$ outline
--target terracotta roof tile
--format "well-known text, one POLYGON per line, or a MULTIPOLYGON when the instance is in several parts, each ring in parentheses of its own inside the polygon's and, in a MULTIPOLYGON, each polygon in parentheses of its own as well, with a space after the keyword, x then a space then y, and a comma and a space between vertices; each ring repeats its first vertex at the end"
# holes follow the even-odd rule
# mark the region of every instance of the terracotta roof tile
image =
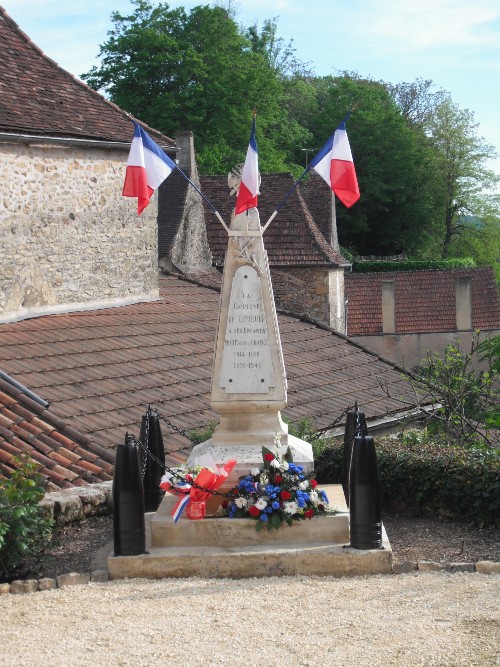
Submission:
POLYGON ((472 320, 472 328, 484 330, 500 328, 500 301, 492 268, 486 267, 471 269, 457 269, 445 271, 425 271, 368 273, 364 274, 346 273, 345 278, 345 292, 349 302, 348 325, 350 335, 382 334, 382 299, 381 295, 382 283, 388 281, 394 283, 396 328, 397 334, 410 333, 447 332, 456 330, 456 308, 455 285, 457 279, 467 277, 471 278, 472 320))
POLYGON ((2 379, 3 390, 0 394, 0 406, 4 405, 0 411, 0 449, 3 463, 0 474, 4 476, 13 470, 16 465, 14 458, 23 454, 39 464, 41 474, 52 486, 63 488, 74 485, 111 479, 113 454, 105 450, 105 455, 108 459, 107 467, 94 467, 89 471, 84 465, 76 470, 69 469, 76 461, 85 463, 98 457, 88 451, 89 437, 82 434, 77 437, 77 432, 73 429, 74 441, 57 431, 58 426, 53 423, 51 413, 8 382, 2 379), (73 454, 70 450, 79 446, 83 446, 78 454, 73 454), (36 413, 31 410, 34 404, 37 408, 36 413), (85 478, 79 478, 79 471, 85 478), (7 390, 12 386, 12 394, 7 390))
MULTIPOLYGON (((161 299, 157 302, 97 311, 48 316, 0 325, 0 368, 47 401, 50 392, 50 404, 48 410, 37 404, 38 412, 33 414, 31 423, 40 428, 39 421, 48 425, 30 444, 54 466, 55 457, 62 466, 60 457, 69 461, 68 469, 79 475, 71 484, 110 478, 112 471, 113 449, 124 440, 125 431, 139 436, 141 419, 149 402, 182 431, 200 428, 217 419, 209 404, 211 370, 217 320, 219 294, 212 289, 172 276, 163 276, 160 280, 161 299), (69 338, 80 345, 76 354, 64 344, 69 338), (44 357, 44 339, 51 342, 50 357, 44 357), (120 353, 104 360, 102 353, 103 348, 120 353), (50 457, 51 450, 59 456, 50 457), (46 370, 48 360, 52 370, 46 370)), ((395 395, 402 394, 404 386, 398 369, 324 327, 287 315, 278 315, 289 386, 289 406, 283 413, 290 419, 312 418, 318 428, 329 426, 346 407, 358 401, 370 419, 388 412, 400 412, 399 401, 387 399, 380 385, 386 383, 395 387, 395 395)), ((161 422, 168 462, 174 464, 184 460, 191 448, 190 440, 161 422)), ((0 437, 5 432, 9 442, 0 446, 9 455, 21 450, 11 429, 13 420, 4 414, 5 422, 0 421, 0 437)), ((10 399, 5 407, 16 420, 14 400, 28 410, 22 392, 11 393, 0 387, 10 399)), ((52 484, 69 485, 68 480, 56 475, 47 465, 46 473, 52 484)))
MULTIPOLYGON (((132 117, 57 65, 38 48, 0 6, 0 131, 17 133, 101 140, 115 142, 130 142, 133 132, 132 117)), ((157 142, 167 147, 174 145, 171 139, 145 126, 157 142)))

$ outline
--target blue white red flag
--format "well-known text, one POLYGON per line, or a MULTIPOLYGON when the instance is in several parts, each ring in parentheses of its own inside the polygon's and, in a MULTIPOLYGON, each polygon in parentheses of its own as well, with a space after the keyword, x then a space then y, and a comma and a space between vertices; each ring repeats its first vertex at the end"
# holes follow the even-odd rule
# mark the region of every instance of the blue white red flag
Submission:
POLYGON ((164 152, 138 124, 134 122, 134 134, 128 159, 122 196, 137 197, 138 201, 138 214, 140 215, 149 203, 150 198, 154 192, 176 167, 175 162, 167 156, 164 152))
POLYGON ((252 125, 251 134, 241 178, 241 182, 236 201, 235 214, 241 213, 249 209, 257 206, 259 190, 258 152, 255 134, 256 128, 255 116, 252 125))
POLYGON ((338 128, 311 162, 308 168, 313 168, 326 182, 344 205, 349 208, 360 199, 360 194, 351 151, 344 121, 338 128))

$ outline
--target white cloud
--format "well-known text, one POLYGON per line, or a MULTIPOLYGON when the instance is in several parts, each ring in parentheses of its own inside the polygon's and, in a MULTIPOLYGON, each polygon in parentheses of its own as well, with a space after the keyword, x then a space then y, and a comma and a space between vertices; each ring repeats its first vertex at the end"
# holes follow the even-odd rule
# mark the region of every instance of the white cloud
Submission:
POLYGON ((373 13, 367 31, 383 44, 385 39, 390 40, 390 46, 408 49, 424 49, 435 48, 440 50, 454 46, 473 47, 482 47, 496 43, 500 38, 500 7, 495 0, 477 0, 473 3, 453 0, 397 0, 386 0, 383 4, 370 0, 373 13))

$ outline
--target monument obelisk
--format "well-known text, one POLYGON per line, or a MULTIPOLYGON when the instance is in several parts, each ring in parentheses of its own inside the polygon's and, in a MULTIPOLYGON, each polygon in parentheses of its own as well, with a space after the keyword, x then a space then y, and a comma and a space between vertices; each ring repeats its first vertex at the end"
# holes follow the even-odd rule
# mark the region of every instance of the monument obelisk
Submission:
POLYGON ((220 421, 211 439, 194 447, 188 461, 188 465, 195 464, 207 454, 219 465, 236 458, 237 464, 226 485, 233 486, 239 476, 249 474, 249 469, 262 466, 262 445, 273 450, 277 434, 284 452, 290 447, 294 461, 309 471, 313 469, 312 445, 289 434, 287 426, 281 418, 281 410, 287 406, 287 382, 267 255, 263 241, 263 234, 257 207, 236 215, 233 211, 229 230, 222 285, 211 389, 211 406, 220 416, 220 421))

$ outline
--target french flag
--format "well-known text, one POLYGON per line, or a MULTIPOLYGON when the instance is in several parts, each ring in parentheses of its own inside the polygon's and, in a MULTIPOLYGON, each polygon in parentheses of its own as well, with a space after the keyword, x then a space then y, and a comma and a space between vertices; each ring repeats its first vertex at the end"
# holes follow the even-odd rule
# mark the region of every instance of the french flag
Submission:
POLYGON ((311 162, 308 168, 313 168, 326 182, 344 205, 349 208, 359 200, 360 194, 351 151, 344 120, 311 162))
POLYGON ((256 128, 255 116, 253 120, 249 144, 244 165, 242 171, 241 182, 236 201, 235 214, 239 214, 251 208, 257 207, 259 188, 258 152, 255 134, 256 128))
POLYGON ((140 215, 149 203, 150 198, 154 192, 176 167, 175 162, 168 157, 165 153, 138 124, 134 122, 134 135, 127 163, 125 179, 122 195, 128 197, 136 197, 138 201, 138 214, 140 215))

